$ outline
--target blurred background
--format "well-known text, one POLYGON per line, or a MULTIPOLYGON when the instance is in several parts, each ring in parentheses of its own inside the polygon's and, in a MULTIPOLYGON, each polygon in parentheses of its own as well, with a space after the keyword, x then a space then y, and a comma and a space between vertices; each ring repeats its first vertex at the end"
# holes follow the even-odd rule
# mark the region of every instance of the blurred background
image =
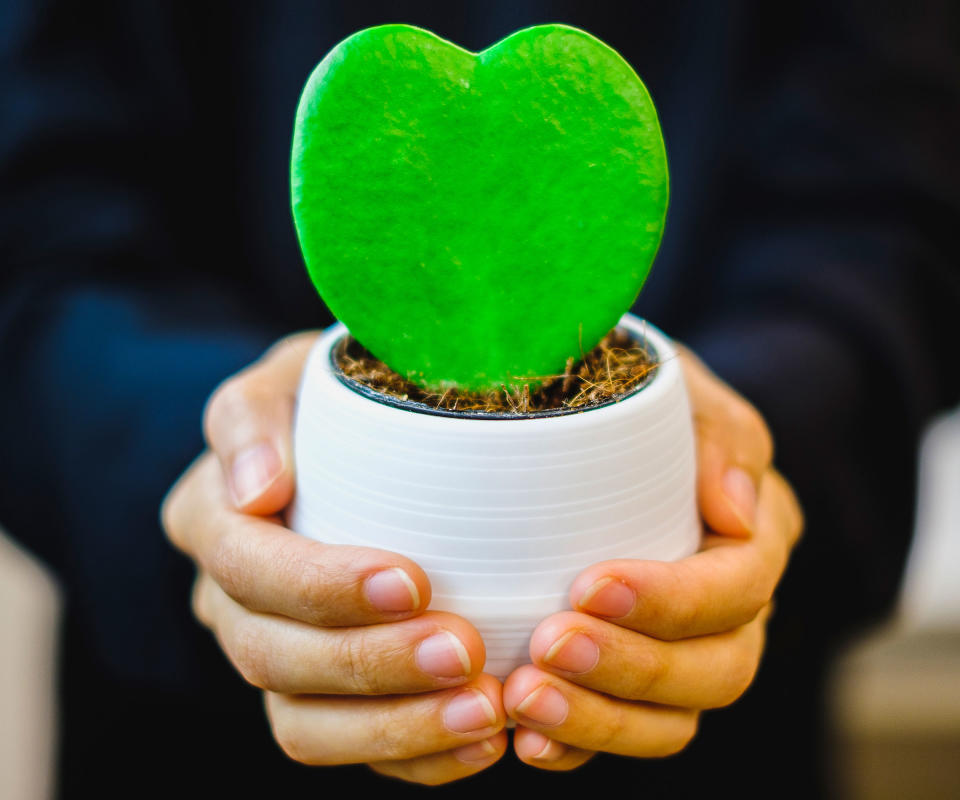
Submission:
MULTIPOLYGON (((281 335, 331 322, 306 275, 289 214, 290 127, 302 83, 328 48, 357 29, 402 19, 477 51, 526 25, 559 20, 585 28, 621 52, 643 78, 657 104, 671 166, 671 206, 664 241, 635 310, 686 344, 763 413, 775 435, 777 466, 798 490, 809 527, 778 593, 763 666, 750 692, 730 710, 706 714, 699 736, 681 758, 628 764, 650 797, 670 786, 726 780, 743 796, 822 797, 823 721, 828 718, 829 788, 843 798, 960 797, 960 422, 956 415, 931 419, 960 402, 956 323, 960 309, 960 7, 954 0, 765 2, 545 0, 191 3, 184 0, 0 0, 0 523, 11 535, 0 540, 0 800, 50 797, 60 724, 61 779, 76 797, 124 797, 143 776, 174 791, 198 774, 219 790, 230 777, 239 797, 293 778, 308 791, 317 775, 284 759, 269 736, 259 696, 242 683, 188 609, 194 566, 166 543, 156 513, 170 485, 203 447, 200 420, 204 402, 218 383, 256 358, 281 335), (13 544, 14 538, 50 566, 60 583, 13 544)), ((539 786, 589 792, 614 761, 598 758, 593 766, 563 776, 538 775, 539 786)), ((473 782, 491 791, 526 774, 506 763, 473 782)), ((365 768, 346 768, 323 785, 368 780, 365 768)))
MULTIPOLYGON (((896 610, 891 617, 856 640, 832 665, 829 693, 832 770, 838 797, 844 800, 944 800, 960 797, 960 482, 960 409, 933 422, 922 439, 916 528, 896 610)), ((46 569, 3 535, 0 539, 0 796, 4 800, 46 800, 52 796, 57 725, 55 699, 57 632, 60 599, 57 584, 46 569)))

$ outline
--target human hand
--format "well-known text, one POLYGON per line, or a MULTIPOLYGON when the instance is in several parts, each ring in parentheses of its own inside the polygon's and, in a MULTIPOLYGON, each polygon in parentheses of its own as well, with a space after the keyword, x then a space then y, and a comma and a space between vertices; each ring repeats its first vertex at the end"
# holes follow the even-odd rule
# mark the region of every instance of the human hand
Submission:
POLYGON ((572 770, 600 751, 639 757, 661 757, 681 751, 695 735, 700 711, 731 704, 749 687, 760 661, 772 597, 802 530, 802 514, 789 484, 772 468, 772 440, 760 414, 688 352, 680 352, 696 428, 698 468, 698 504, 707 532, 699 553, 675 563, 635 560, 613 560, 591 566, 578 576, 570 591, 571 610, 545 619, 531 636, 531 664, 514 671, 504 684, 503 697, 506 710, 518 722, 513 747, 521 761, 548 770, 572 770))
POLYGON ((310 765, 367 763, 378 772, 417 783, 438 784, 470 775, 495 763, 507 746, 500 682, 479 672, 485 656, 481 637, 469 623, 453 614, 427 611, 431 588, 425 573, 411 560, 390 552, 358 547, 324 545, 287 530, 277 515, 292 499, 294 487, 291 435, 292 416, 301 370, 316 335, 302 334, 283 340, 255 363, 226 382, 210 397, 203 424, 209 449, 182 476, 164 501, 161 518, 169 540, 195 562, 198 570, 192 598, 195 617, 213 632, 229 660, 247 681, 264 691, 266 709, 275 740, 291 758, 310 765))

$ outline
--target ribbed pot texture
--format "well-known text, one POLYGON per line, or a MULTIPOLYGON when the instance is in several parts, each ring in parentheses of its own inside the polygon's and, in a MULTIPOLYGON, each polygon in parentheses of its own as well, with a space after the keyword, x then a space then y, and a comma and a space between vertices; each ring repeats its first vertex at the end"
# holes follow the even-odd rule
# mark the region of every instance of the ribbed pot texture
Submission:
POLYGON ((619 558, 675 560, 695 552, 702 536, 695 498, 695 452, 692 422, 682 372, 669 339, 655 328, 628 313, 619 325, 657 352, 659 365, 654 376, 639 390, 620 401, 579 413, 546 417, 469 419, 423 413, 376 402, 353 391, 336 377, 330 352, 347 330, 340 324, 328 329, 315 344, 302 377, 294 433, 297 492, 287 520, 293 530, 326 543, 359 545, 400 552, 416 561, 430 577, 433 595, 430 608, 458 613, 476 625, 488 650, 485 671, 502 678, 527 661, 530 632, 549 614, 569 608, 569 586, 580 571, 596 562, 619 558))

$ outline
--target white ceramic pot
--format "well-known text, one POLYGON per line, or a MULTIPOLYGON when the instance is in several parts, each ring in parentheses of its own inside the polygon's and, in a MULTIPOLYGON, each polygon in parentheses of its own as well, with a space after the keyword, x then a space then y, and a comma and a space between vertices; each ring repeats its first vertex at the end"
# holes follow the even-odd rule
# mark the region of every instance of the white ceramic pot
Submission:
POLYGON ((568 590, 577 574, 592 563, 615 558, 675 560, 696 552, 702 534, 695 500, 695 454, 692 421, 681 369, 669 340, 655 328, 628 313, 619 325, 656 352, 660 366, 641 388, 620 401, 584 411, 551 415, 467 417, 380 402, 351 388, 338 378, 330 353, 347 330, 339 323, 320 336, 306 364, 299 395, 294 437, 297 493, 287 520, 292 529, 317 540, 397 551, 415 560, 430 577, 433 595, 430 608, 458 613, 476 625, 488 649, 485 671, 502 678, 528 660, 528 637, 541 619, 569 607, 568 590))

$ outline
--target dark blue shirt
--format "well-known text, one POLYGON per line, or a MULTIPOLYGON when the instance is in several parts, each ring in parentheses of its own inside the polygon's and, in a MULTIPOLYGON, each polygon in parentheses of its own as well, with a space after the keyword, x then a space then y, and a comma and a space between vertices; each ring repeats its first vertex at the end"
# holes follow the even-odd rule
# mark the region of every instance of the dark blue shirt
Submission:
POLYGON ((286 762, 271 741, 257 692, 244 685, 188 611, 192 566, 164 542, 157 509, 168 487, 202 447, 200 411, 213 388, 283 334, 332 321, 307 280, 294 235, 288 199, 288 161, 295 102, 312 67, 339 39, 366 25, 399 21, 418 24, 475 51, 525 25, 558 20, 586 28, 619 50, 644 78, 659 109, 671 167, 672 196, 665 241, 636 310, 692 347, 765 414, 775 434, 778 466, 797 487, 809 527, 780 591, 765 664, 753 689, 733 708, 706 715, 700 736, 684 755, 659 763, 602 757, 570 776, 536 772, 507 759, 469 784, 478 788, 587 789, 622 779, 649 797, 731 787, 741 795, 818 796, 822 774, 820 688, 827 656, 842 636, 885 610, 894 596, 912 521, 916 438, 925 419, 958 397, 957 341, 960 186, 960 67, 957 6, 948 2, 886 3, 601 2, 330 3, 277 0, 267 3, 9 1, 0 5, 0 523, 54 567, 65 587, 61 788, 65 795, 125 796, 149 788, 215 787, 244 796, 298 786, 323 794, 383 781, 363 768, 312 770, 286 762))

